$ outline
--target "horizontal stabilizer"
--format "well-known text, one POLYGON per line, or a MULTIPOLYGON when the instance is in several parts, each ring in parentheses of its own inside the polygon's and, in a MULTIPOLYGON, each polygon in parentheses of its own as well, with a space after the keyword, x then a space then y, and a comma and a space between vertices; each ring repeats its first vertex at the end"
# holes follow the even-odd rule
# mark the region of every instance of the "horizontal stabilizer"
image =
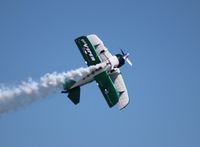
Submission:
POLYGON ((71 101, 75 104, 78 104, 80 101, 80 86, 74 88, 69 90, 68 93, 69 93, 68 96, 71 101))

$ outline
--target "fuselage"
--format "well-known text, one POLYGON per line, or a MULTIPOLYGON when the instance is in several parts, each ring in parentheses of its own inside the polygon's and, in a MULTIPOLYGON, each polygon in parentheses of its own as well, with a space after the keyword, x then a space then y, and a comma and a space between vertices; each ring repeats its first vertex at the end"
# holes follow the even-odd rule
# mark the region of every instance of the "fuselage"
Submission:
POLYGON ((70 89, 72 89, 78 86, 82 86, 93 81, 94 81, 94 77, 103 72, 106 71, 110 74, 112 74, 112 72, 114 72, 116 68, 124 64, 125 63, 119 63, 123 61, 121 60, 123 59, 119 58, 119 55, 115 56, 113 56, 109 58, 105 61, 101 63, 97 64, 93 66, 91 66, 92 68, 91 67, 91 72, 87 75, 78 81, 73 85, 72 85, 70 89))

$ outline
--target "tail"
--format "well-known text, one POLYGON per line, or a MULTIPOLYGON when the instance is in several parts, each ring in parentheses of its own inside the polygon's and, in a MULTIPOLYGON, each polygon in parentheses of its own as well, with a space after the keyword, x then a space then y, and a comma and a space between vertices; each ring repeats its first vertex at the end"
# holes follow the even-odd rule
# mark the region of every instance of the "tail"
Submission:
POLYGON ((78 104, 80 101, 80 86, 78 86, 74 88, 70 89, 70 87, 71 87, 77 82, 73 80, 68 80, 70 81, 66 81, 63 85, 64 91, 61 91, 61 93, 68 93, 68 96, 71 101, 75 104, 78 104))

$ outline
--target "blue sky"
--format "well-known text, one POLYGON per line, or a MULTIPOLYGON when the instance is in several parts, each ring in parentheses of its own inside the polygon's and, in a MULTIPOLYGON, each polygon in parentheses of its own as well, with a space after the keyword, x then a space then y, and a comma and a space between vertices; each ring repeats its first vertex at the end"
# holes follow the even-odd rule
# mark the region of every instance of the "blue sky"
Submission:
POLYGON ((81 56, 74 42, 76 37, 93 33, 98 35, 113 54, 118 53, 121 48, 130 53, 130 58, 134 63, 133 69, 127 65, 121 68, 129 93, 131 101, 127 108, 120 112, 117 108, 109 108, 95 83, 84 86, 81 91, 81 103, 76 107, 63 95, 59 91, 43 100, 9 113, 0 116, 0 144, 4 147, 25 147, 46 146, 50 147, 61 146, 93 146, 100 147, 104 146, 117 147, 125 146, 150 147, 173 147, 177 146, 188 147, 200 147, 200 106, 200 57, 200 7, 200 2, 193 0, 156 0, 108 1, 104 0, 98 1, 87 0, 83 1, 37 0, 32 1, 22 0, 0 0, 0 66, 1 70, 0 83, 6 85, 16 85, 30 77, 36 80, 48 72, 60 72, 78 68, 85 65, 81 56))

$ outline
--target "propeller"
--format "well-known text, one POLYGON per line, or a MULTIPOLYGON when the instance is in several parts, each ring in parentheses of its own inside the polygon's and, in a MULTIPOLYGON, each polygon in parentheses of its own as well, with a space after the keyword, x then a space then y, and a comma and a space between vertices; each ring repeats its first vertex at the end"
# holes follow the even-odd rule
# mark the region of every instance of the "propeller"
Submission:
POLYGON ((132 66, 132 62, 128 59, 129 53, 127 53, 125 54, 122 49, 120 49, 123 56, 123 59, 131 66, 132 66))

